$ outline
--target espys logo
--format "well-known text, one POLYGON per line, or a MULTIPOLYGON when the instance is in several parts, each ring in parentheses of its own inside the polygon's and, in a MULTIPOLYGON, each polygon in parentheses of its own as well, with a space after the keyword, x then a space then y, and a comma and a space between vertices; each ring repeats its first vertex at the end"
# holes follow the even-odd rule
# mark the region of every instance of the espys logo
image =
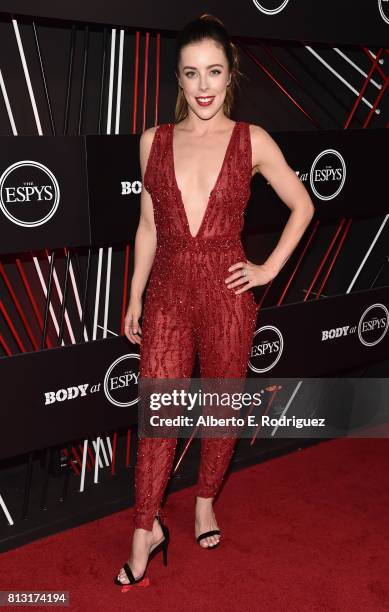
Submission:
POLYGON ((361 316, 358 326, 358 336, 361 343, 366 346, 373 346, 379 343, 383 339, 387 332, 389 324, 389 311, 382 303, 376 303, 367 308, 361 316))
MULTIPOLYGON (((133 353, 123 355, 115 360, 108 368, 103 380, 103 390, 106 397, 111 404, 120 407, 130 407, 138 402, 139 354, 133 353)), ((86 383, 75 386, 71 386, 54 391, 45 392, 45 405, 61 402, 78 398, 93 395, 101 391, 101 382, 92 384, 86 383)))
POLYGON ((280 13, 288 4, 289 0, 282 0, 284 1, 278 0, 253 0, 254 4, 258 10, 267 15, 274 15, 280 13))
POLYGON ((389 326, 389 312, 386 306, 380 303, 376 303, 368 307, 361 316, 357 326, 346 325, 326 330, 321 330, 321 341, 327 341, 337 339, 358 333, 358 337, 361 343, 365 346, 373 346, 382 341, 386 334, 389 326))
POLYGON ((142 185, 141 181, 136 180, 131 182, 127 181, 121 181, 121 185, 122 189, 121 191, 121 195, 127 195, 132 193, 135 194, 140 194, 142 190, 142 185))
POLYGON ((127 407, 137 403, 139 398, 137 394, 139 373, 139 354, 127 354, 116 359, 107 370, 104 380, 104 392, 108 400, 113 404, 119 407, 127 407), (129 401, 129 394, 131 398, 129 401))
POLYGON ((388 24, 389 24, 389 0, 378 0, 378 5, 380 14, 383 20, 388 24))
POLYGON ((0 208, 4 214, 11 222, 23 227, 36 227, 44 224, 52 218, 58 207, 60 199, 60 191, 58 183, 53 173, 45 166, 38 162, 30 160, 23 160, 13 164, 4 171, 0 179, 0 208))
POLYGON ((267 325, 260 328, 254 333, 252 350, 248 365, 252 371, 259 373, 267 372, 272 369, 279 360, 282 354, 284 344, 282 335, 279 329, 274 326, 267 325))
POLYGON ((338 151, 331 149, 327 149, 318 155, 313 162, 310 173, 310 183, 313 193, 320 199, 326 201, 335 198, 340 192, 344 185, 346 177, 346 166, 343 158, 338 151))

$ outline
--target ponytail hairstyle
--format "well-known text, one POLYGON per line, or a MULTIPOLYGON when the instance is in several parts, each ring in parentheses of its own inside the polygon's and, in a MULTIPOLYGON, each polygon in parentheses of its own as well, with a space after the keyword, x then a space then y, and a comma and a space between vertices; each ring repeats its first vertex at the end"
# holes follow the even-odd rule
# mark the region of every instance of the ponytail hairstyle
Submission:
MULTIPOLYGON (((228 86, 223 106, 224 113, 229 117, 233 106, 235 90, 239 86, 238 79, 238 75, 242 74, 239 70, 239 55, 235 44, 231 41, 229 36, 222 21, 215 17, 209 14, 204 14, 195 20, 187 24, 179 33, 176 40, 176 75, 178 78, 179 72, 179 64, 181 49, 185 46, 191 43, 199 42, 204 39, 212 39, 223 48, 228 64, 231 75, 231 80, 228 86)), ((188 105, 182 89, 178 84, 178 92, 175 109, 175 119, 176 123, 182 121, 188 114, 188 105)))

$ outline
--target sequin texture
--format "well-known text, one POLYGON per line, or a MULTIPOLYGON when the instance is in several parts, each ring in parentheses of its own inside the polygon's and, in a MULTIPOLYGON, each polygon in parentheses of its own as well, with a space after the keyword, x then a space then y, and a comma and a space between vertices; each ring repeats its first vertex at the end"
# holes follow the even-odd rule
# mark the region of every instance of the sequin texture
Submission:
MULTIPOLYGON (((244 220, 243 216, 250 194, 252 160, 249 124, 245 122, 235 123, 218 178, 211 194, 197 235, 192 237, 174 171, 173 142, 174 124, 160 124, 155 133, 144 177, 144 184, 152 198, 157 235, 157 249, 145 296, 142 318, 142 339, 140 347, 140 377, 165 378, 191 378, 196 352, 199 357, 201 378, 245 378, 258 311, 251 289, 236 296, 233 288, 228 288, 224 280, 231 274, 227 269, 233 264, 246 259, 240 237, 244 220)), ((134 526, 151 530, 154 517, 159 509, 173 463, 177 440, 173 438, 139 438, 135 476, 134 526)), ((214 497, 218 491, 234 450, 236 438, 201 438, 201 459, 196 494, 202 497, 214 497)))

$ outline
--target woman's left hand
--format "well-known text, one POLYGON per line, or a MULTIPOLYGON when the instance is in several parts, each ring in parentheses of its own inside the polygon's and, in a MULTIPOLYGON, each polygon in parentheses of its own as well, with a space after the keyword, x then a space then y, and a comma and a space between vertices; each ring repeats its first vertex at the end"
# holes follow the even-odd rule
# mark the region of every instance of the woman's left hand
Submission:
POLYGON ((228 288, 233 288, 243 284, 245 285, 234 293, 239 294, 255 286, 265 285, 275 278, 276 274, 265 265, 267 264, 254 264, 249 261, 242 261, 232 265, 227 271, 234 272, 224 280, 228 288))

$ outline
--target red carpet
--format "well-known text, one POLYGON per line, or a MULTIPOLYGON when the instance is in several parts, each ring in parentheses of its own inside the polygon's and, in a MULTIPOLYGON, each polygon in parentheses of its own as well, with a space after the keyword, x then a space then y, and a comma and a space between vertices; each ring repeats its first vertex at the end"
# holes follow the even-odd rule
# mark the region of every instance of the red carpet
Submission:
POLYGON ((297 611, 372 611, 389 610, 389 441, 384 439, 337 439, 230 474, 215 507, 215 512, 223 534, 221 547, 212 551, 201 550, 193 538, 193 488, 170 495, 164 508, 172 538, 168 568, 163 566, 160 554, 147 567, 151 585, 146 588, 134 587, 124 595, 111 581, 128 554, 131 509, 28 545, 0 556, 0 589, 5 590, 17 589, 36 590, 69 590, 71 610, 88 610, 187 611, 297 611))

